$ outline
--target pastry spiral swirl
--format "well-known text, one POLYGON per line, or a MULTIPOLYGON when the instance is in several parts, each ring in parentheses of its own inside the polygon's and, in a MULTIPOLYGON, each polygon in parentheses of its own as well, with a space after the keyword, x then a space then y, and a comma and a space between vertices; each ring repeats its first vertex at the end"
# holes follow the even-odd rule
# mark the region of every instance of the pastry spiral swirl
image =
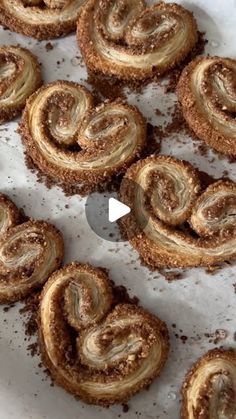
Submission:
POLYGON ((90 0, 83 8, 78 21, 77 33, 78 43, 89 71, 126 80, 140 80, 149 79, 162 74, 175 66, 184 59, 194 46, 197 40, 197 26, 192 14, 177 4, 168 4, 160 2, 148 8, 143 0, 124 0, 120 1, 114 0, 90 0))
POLYGON ((213 57, 201 57, 190 63, 184 70, 178 84, 178 96, 183 112, 184 117, 190 127, 199 138, 204 141, 211 147, 220 152, 227 155, 236 156, 236 122, 235 118, 236 108, 236 60, 227 58, 213 57))
POLYGON ((201 185, 199 172, 188 163, 168 156, 150 157, 135 164, 127 171, 121 185, 120 194, 120 199, 132 209, 131 213, 121 220, 121 225, 131 243, 145 262, 154 268, 177 267, 210 266, 224 261, 228 261, 236 257, 236 183, 229 181, 218 181, 212 184, 200 194, 201 185))
POLYGON ((92 95, 82 86, 72 82, 58 81, 42 87, 28 100, 23 116, 20 130, 27 152, 39 168, 48 175, 66 184, 77 185, 86 185, 87 192, 110 180, 114 175, 125 171, 128 166, 138 157, 146 141, 146 121, 136 108, 120 101, 106 102, 94 108, 92 95))
POLYGON ((0 194, 0 236, 7 231, 10 227, 14 227, 16 225, 20 222, 20 212, 14 203, 5 195, 1 193, 0 194))
POLYGON ((76 29, 76 22, 82 6, 87 0, 4 0, 0 0, 0 23, 13 31, 41 40, 54 38, 66 35, 76 29))
POLYGON ((0 46, 0 124, 15 117, 24 107, 27 99, 42 83, 40 66, 35 56, 31 52, 26 49, 14 46, 0 46))
POLYGON ((165 363, 168 354, 169 346, 168 332, 165 324, 155 316, 134 304, 122 303, 116 304, 113 297, 113 286, 104 270, 77 263, 72 263, 53 274, 44 287, 41 299, 40 312, 40 337, 43 360, 56 382, 64 388, 88 403, 103 405, 109 405, 126 401, 134 394, 150 384, 154 378, 158 376, 165 363))
POLYGON ((52 272, 60 267, 63 256, 63 240, 58 230, 52 225, 46 222, 31 220, 20 224, 20 213, 16 206, 4 195, 0 194, 0 303, 7 303, 16 301, 28 295, 33 289, 38 288, 45 282, 52 272))
POLYGON ((215 349, 210 351, 199 360, 197 362, 188 373, 182 388, 182 410, 181 419, 199 419, 203 418, 210 419, 234 419, 236 416, 236 352, 232 350, 215 349))

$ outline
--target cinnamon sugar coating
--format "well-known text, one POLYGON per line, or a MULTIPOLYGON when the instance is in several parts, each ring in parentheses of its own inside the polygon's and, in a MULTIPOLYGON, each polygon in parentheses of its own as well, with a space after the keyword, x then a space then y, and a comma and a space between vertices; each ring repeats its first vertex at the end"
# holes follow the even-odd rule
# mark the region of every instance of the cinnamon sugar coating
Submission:
POLYGON ((44 364, 49 370, 55 382, 87 403, 105 406, 126 401, 136 393, 149 385, 160 373, 167 359, 169 347, 168 331, 165 324, 157 317, 135 304, 120 301, 116 302, 116 290, 105 270, 74 262, 53 274, 46 284, 41 297, 39 326, 41 350, 44 364), (64 308, 67 303, 65 296, 72 283, 74 292, 70 307, 64 308), (71 323, 71 316, 75 317, 71 323))
POLYGON ((19 131, 28 154, 41 171, 56 180, 72 186, 85 185, 87 193, 95 189, 100 185, 109 181, 116 175, 124 172, 139 156, 146 143, 146 121, 137 108, 119 100, 111 102, 107 101, 96 107, 93 106, 93 97, 84 87, 76 83, 63 81, 57 81, 44 86, 35 93, 28 101, 24 111, 19 131))
POLYGON ((10 199, 7 195, 0 193, 0 236, 4 233, 10 228, 20 223, 21 218, 21 214, 17 207, 16 206, 10 199))
POLYGON ((132 81, 151 79, 164 73, 181 62, 193 48, 197 41, 197 27, 195 19, 191 13, 177 4, 167 4, 161 1, 149 8, 143 0, 122 1, 104 0, 89 0, 83 8, 78 20, 77 37, 81 52, 89 71, 93 73, 101 74, 128 81, 132 81))
POLYGON ((230 58, 212 57, 200 57, 190 63, 183 71, 178 84, 177 91, 179 101, 181 105, 184 117, 190 127, 194 132, 198 138, 204 141, 211 147, 221 153, 235 157, 236 155, 236 124, 235 120, 236 106, 236 61, 230 58))
POLYGON ((0 197, 0 290, 0 303, 7 303, 16 301, 21 299, 29 294, 34 290, 41 287, 54 270, 58 269, 61 264, 63 256, 63 240, 59 231, 52 225, 44 221, 31 220, 26 222, 22 222, 20 211, 17 208, 6 196, 1 194, 0 197))
POLYGON ((131 208, 130 214, 122 218, 120 223, 122 231, 125 233, 133 247, 138 251, 143 261, 152 268, 212 266, 224 261, 228 261, 236 257, 236 215, 236 186, 234 182, 222 180, 212 184, 204 190, 201 181, 200 173, 188 163, 168 156, 154 156, 140 161, 129 168, 122 181, 119 195, 122 202, 131 208))
POLYGON ((208 419, 225 418, 234 418, 236 414, 236 352, 232 349, 215 349, 210 351, 197 361, 192 367, 186 376, 185 380, 182 387, 182 400, 181 419, 195 419, 204 418, 208 419))
POLYGON ((22 0, 1 0, 0 5, 0 23, 11 30, 40 40, 55 38, 64 36, 76 29, 76 22, 82 7, 86 0, 58 0, 60 1, 50 0, 41 1, 35 0, 30 0, 26 1, 22 0))
POLYGON ((4 122, 12 119, 19 114, 24 107, 27 99, 34 91, 38 89, 42 82, 40 65, 36 57, 28 50, 20 47, 12 46, 0 46, 0 124, 4 122))

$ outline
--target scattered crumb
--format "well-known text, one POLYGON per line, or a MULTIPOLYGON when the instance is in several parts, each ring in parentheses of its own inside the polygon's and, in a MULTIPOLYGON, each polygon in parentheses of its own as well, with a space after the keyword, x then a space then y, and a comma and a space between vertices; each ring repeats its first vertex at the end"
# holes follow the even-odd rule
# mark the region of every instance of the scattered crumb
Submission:
POLYGON ((172 282, 178 280, 183 279, 184 275, 184 272, 182 271, 166 271, 163 269, 164 270, 159 270, 159 272, 168 282, 172 282))
POLYGON ((54 47, 52 43, 51 42, 47 42, 45 46, 45 48, 47 52, 54 49, 54 47))
POLYGON ((3 308, 4 313, 5 312, 8 312, 11 308, 15 307, 15 303, 11 303, 9 304, 3 308))
POLYGON ((220 265, 216 265, 214 266, 208 266, 205 270, 206 273, 210 275, 213 275, 219 272, 220 269, 222 269, 222 266, 220 265))
POLYGON ((127 413, 129 411, 129 407, 128 404, 122 404, 122 409, 123 413, 127 413))
POLYGON ((155 114, 158 116, 164 116, 164 114, 159 110, 161 109, 156 108, 155 110, 155 114))

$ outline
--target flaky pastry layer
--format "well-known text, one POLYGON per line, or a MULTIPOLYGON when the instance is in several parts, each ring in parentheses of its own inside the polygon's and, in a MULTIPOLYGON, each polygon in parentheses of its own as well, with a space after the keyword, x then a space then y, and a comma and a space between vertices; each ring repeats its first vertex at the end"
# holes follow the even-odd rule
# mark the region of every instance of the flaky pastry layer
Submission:
POLYGON ((52 273, 52 272, 60 267, 63 256, 63 240, 59 231, 52 225, 44 221, 38 221, 32 220, 22 223, 19 210, 5 195, 0 194, 0 303, 7 303, 16 301, 21 299, 27 295, 35 289, 40 288, 52 273))
POLYGON ((184 117, 190 127, 199 138, 204 141, 211 147, 221 153, 236 157, 236 122, 235 118, 236 108, 236 86, 235 82, 236 76, 236 60, 228 58, 214 57, 200 57, 193 61, 184 69, 178 84, 177 93, 182 109, 184 117))
POLYGON ((232 419, 236 417, 236 352, 233 350, 215 349, 210 351, 197 361, 186 376, 182 389, 182 404, 181 419, 197 419, 201 418, 214 419, 232 419))
POLYGON ((213 183, 204 192, 201 187, 200 174, 189 163, 167 156, 154 156, 138 162, 130 167, 122 181, 120 192, 120 199, 131 208, 130 214, 121 219, 121 226, 133 246, 139 253, 142 259, 153 268, 206 266, 215 265, 221 262, 236 258, 235 212, 236 206, 236 186, 234 182, 224 180, 213 183))
POLYGON ((124 172, 140 154, 146 142, 146 121, 137 108, 121 101, 105 102, 94 108, 92 94, 82 86, 76 83, 63 81, 57 81, 42 87, 28 100, 20 126, 20 131, 27 153, 33 160, 36 166, 49 176, 68 185, 85 185, 87 192, 94 190, 100 185, 109 181, 113 176, 124 172))
POLYGON ((41 299, 40 310, 40 340, 44 363, 57 383, 65 389, 88 403, 106 406, 127 401, 130 397, 150 384, 160 373, 167 358, 169 347, 168 332, 166 326, 160 319, 137 305, 129 303, 116 302, 116 293, 112 294, 114 287, 110 281, 106 272, 102 269, 76 263, 72 263, 53 274, 44 287, 41 299))
POLYGON ((41 0, 0 0, 0 23, 13 31, 41 40, 46 39, 55 38, 66 35, 76 29, 76 22, 82 7, 86 0, 41 0))
POLYGON ((178 5, 159 2, 149 8, 143 0, 125 0, 121 2, 117 0, 89 0, 83 8, 78 20, 77 33, 78 42, 87 67, 90 71, 108 76, 113 76, 120 79, 132 81, 149 79, 162 74, 174 67, 184 59, 197 42, 197 28, 195 20, 190 12, 178 5))
POLYGON ((4 122, 12 119, 21 112, 26 103, 26 99, 36 90, 37 90, 42 83, 40 65, 36 57, 28 50, 20 47, 12 46, 0 46, 0 124, 4 122))

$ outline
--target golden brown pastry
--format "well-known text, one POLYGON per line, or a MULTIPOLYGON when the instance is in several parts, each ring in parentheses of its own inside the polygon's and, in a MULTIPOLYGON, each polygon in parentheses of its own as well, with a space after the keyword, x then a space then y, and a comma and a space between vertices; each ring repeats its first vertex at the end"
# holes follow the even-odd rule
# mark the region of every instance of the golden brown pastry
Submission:
POLYGON ((53 274, 46 284, 42 293, 40 309, 40 340, 44 363, 49 370, 56 383, 86 402, 105 406, 126 401, 137 392, 148 386, 160 373, 167 359, 169 347, 168 331, 165 324, 158 318, 137 305, 129 303, 116 303, 115 298, 116 294, 106 272, 102 269, 76 263, 72 263, 53 274))
POLYGON ((84 185, 87 192, 95 189, 103 183, 109 181, 115 175, 125 171, 128 166, 138 157, 146 141, 146 120, 136 108, 120 101, 106 102, 96 107, 93 106, 93 97, 84 87, 76 83, 63 81, 57 81, 42 87, 30 98, 24 111, 20 129, 21 134, 27 153, 44 173, 57 180, 69 185, 84 185))
POLYGON ((64 36, 76 29, 76 22, 82 7, 86 0, 0 0, 0 23, 13 31, 41 40, 64 36))
POLYGON ((201 190, 200 173, 188 163, 168 156, 154 156, 140 161, 129 168, 122 182, 120 192, 120 199, 131 208, 130 214, 121 219, 121 226, 133 246, 139 253, 144 262, 154 268, 177 267, 210 266, 224 261, 228 261, 236 257, 236 183, 222 180, 214 183, 204 190, 201 190))
POLYGON ((77 34, 78 42, 87 67, 93 73, 100 73, 107 76, 114 76, 120 79, 132 81, 149 79, 162 74, 182 61, 193 48, 198 39, 196 22, 191 13, 179 5, 160 2, 148 8, 143 0, 89 0, 83 8, 78 21, 77 34))
POLYGON ((210 351, 194 364, 192 368, 187 375, 182 390, 182 408, 181 419, 236 419, 236 352, 232 350, 215 349, 210 351))
POLYGON ((20 211, 18 209, 14 203, 5 195, 1 193, 0 194, 0 236, 7 231, 10 227, 14 227, 15 225, 19 224, 21 217, 20 211))
POLYGON ((41 72, 39 63, 36 57, 31 52, 24 48, 13 46, 0 46, 0 124, 13 118, 21 112, 25 105, 27 98, 36 90, 37 90, 42 83, 41 72))
POLYGON ((236 157, 236 121, 235 117, 236 109, 236 60, 218 57, 200 57, 193 61, 185 68, 179 81, 177 90, 180 103, 182 107, 184 117, 190 127, 198 137, 219 152, 236 157))
POLYGON ((7 303, 19 300, 27 295, 34 289, 38 288, 44 284, 53 271, 59 268, 61 264, 63 256, 63 240, 59 231, 52 225, 44 221, 38 221, 32 220, 22 223, 19 210, 5 195, 0 194, 0 303, 7 303))

